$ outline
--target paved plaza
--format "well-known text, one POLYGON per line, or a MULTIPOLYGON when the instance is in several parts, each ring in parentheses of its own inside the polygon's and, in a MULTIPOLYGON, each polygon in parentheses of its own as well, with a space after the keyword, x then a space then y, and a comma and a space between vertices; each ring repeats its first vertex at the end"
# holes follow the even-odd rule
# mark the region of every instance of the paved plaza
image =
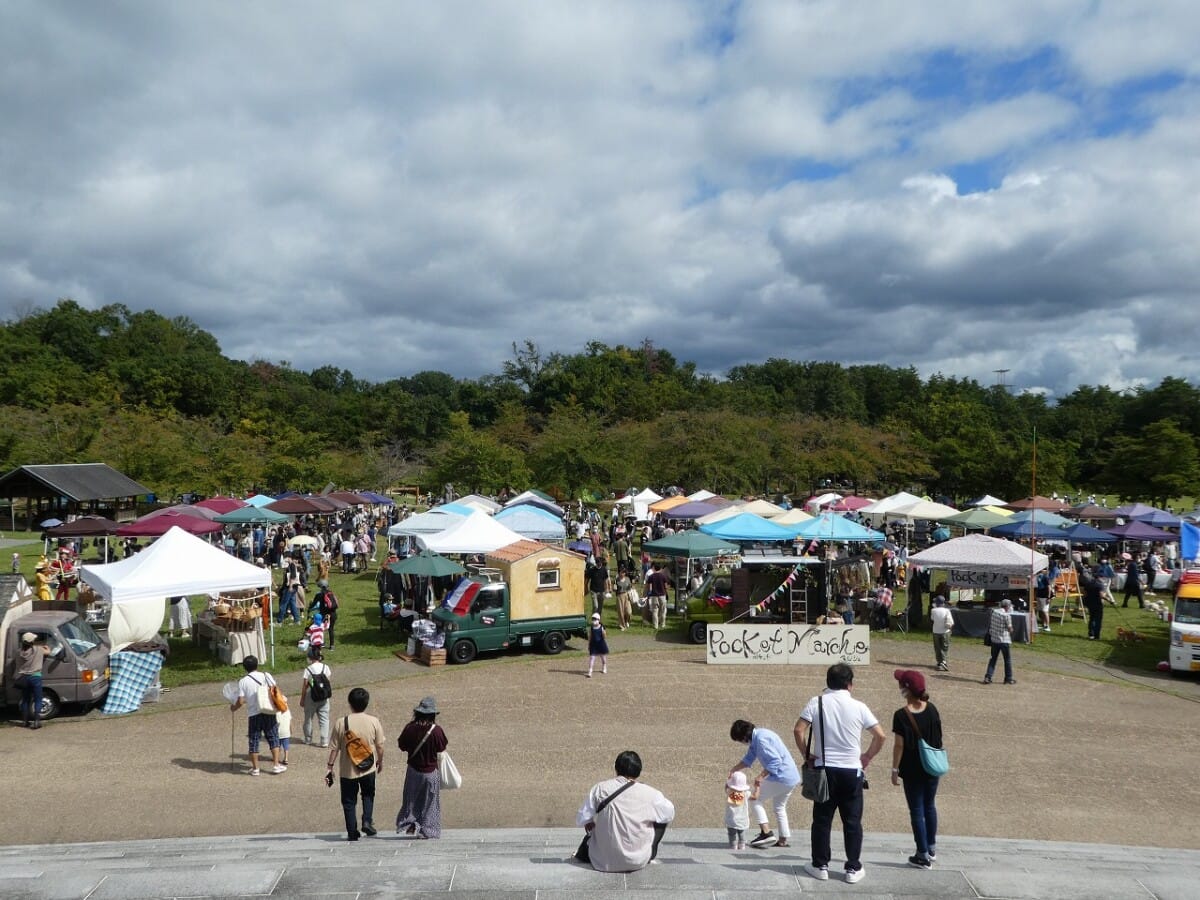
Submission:
MULTIPOLYGON (((1017 648, 1017 686, 982 685, 983 648, 964 641, 955 645, 950 674, 931 671, 925 645, 878 639, 854 690, 888 728, 900 698, 890 672, 901 665, 923 667, 944 720, 953 766, 939 793, 939 860, 932 873, 909 869, 903 862, 912 849, 902 791, 888 783, 886 754, 871 767, 865 814, 867 879, 856 885, 812 881, 800 869, 807 855, 808 805, 796 795, 791 802, 792 848, 732 853, 723 846, 723 775, 741 753, 727 735, 731 720, 743 716, 789 737, 798 709, 821 685, 824 673, 805 667, 706 667, 701 648, 656 643, 646 636, 615 636, 609 675, 585 679, 586 658, 573 654, 482 659, 468 666, 429 670, 396 660, 340 667, 331 653, 338 714, 348 686, 366 683, 390 740, 376 808, 380 837, 350 845, 341 840, 338 795, 323 785, 323 751, 302 745, 297 717, 290 770, 281 776, 245 777, 245 714, 232 717, 215 684, 180 688, 131 718, 64 717, 39 732, 0 727, 0 750, 7 762, 0 787, 8 801, 28 795, 39 811, 0 822, 0 897, 341 896, 499 895, 564 896, 653 891, 663 896, 734 896, 789 891, 860 896, 1031 897, 1195 897, 1200 867, 1200 801, 1192 749, 1200 742, 1200 686, 1074 664, 1017 648), (645 761, 644 779, 672 797, 679 813, 657 865, 629 876, 602 875, 565 861, 579 838, 572 819, 589 785, 610 775, 617 751, 636 748, 645 761), (399 839, 388 828, 399 805, 403 760, 393 742, 417 699, 435 694, 465 787, 443 794, 444 839, 425 843, 399 839), (56 777, 30 778, 53 759, 56 777)), ((299 673, 279 676, 291 693, 299 673)))

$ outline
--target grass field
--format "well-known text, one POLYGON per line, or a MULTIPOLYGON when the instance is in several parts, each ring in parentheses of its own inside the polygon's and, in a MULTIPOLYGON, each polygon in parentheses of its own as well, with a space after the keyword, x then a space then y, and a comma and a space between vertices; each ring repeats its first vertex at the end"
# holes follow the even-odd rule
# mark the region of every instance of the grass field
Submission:
MULTIPOLYGON (((1111 665, 1134 671, 1153 671, 1159 661, 1167 659, 1168 626, 1146 609, 1105 608, 1101 641, 1087 641, 1085 619, 1067 615, 1060 625, 1060 610, 1055 607, 1051 633, 1039 633, 1027 649, 1035 653, 1056 655, 1080 661, 1111 665), (1131 643, 1115 640, 1118 626, 1137 631, 1147 639, 1131 643)), ((335 568, 330 575, 331 587, 340 599, 336 649, 327 654, 340 665, 366 660, 387 658, 400 648, 394 630, 379 631, 376 580, 377 567, 357 574, 343 574, 335 568)), ((226 666, 206 648, 194 646, 189 639, 170 638, 171 654, 161 674, 164 687, 226 681, 242 672, 241 666, 226 666)), ((289 622, 275 628, 275 662, 264 661, 264 669, 289 673, 303 667, 304 655, 297 647, 303 627, 289 622)), ((28 541, 28 532, 0 532, 6 538, 25 541, 6 550, 6 561, 14 550, 21 553, 21 572, 32 583, 35 565, 43 549, 40 540, 28 541)), ((929 642, 928 630, 907 634, 893 633, 897 640, 929 642)), ((615 603, 605 604, 604 625, 616 631, 615 603)), ((205 607, 206 597, 191 597, 193 617, 205 607)), ((310 600, 316 585, 310 584, 310 600)), ((976 640, 958 637, 954 641, 976 640)), ((376 558, 383 559, 382 548, 376 558)), ((1161 593, 1159 599, 1170 599, 1161 593)))

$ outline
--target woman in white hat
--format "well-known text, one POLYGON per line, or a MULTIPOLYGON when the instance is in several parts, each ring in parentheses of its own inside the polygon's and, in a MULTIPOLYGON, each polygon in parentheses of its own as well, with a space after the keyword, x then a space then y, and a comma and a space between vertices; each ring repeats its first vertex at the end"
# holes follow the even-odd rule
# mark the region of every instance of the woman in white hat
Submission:
POLYGON ((610 651, 606 639, 606 631, 601 621, 600 613, 594 613, 591 617, 591 625, 589 631, 589 667, 587 673, 588 678, 592 678, 596 657, 600 658, 602 667, 601 674, 607 674, 607 657, 610 651))

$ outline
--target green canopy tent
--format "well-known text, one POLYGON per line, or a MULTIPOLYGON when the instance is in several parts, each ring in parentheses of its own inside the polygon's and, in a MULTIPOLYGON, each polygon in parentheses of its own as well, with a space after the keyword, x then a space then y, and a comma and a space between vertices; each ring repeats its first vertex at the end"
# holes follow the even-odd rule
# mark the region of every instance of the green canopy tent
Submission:
POLYGON ((682 573, 677 572, 675 587, 675 604, 678 609, 691 577, 692 560, 740 553, 740 548, 734 543, 714 537, 699 531, 687 530, 643 545, 643 549, 654 555, 686 560, 686 564, 682 573))
POLYGON ((293 516, 275 511, 267 508, 256 508, 252 506, 246 506, 215 517, 216 522, 233 525, 278 524, 293 521, 293 516))

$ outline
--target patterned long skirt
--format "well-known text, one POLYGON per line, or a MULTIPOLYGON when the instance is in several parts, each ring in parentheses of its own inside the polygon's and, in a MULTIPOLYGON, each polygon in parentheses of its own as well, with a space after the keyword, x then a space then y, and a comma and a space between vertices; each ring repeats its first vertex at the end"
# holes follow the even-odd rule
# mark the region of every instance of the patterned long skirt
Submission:
POLYGON ((414 835, 423 838, 441 838, 440 779, 437 769, 429 773, 422 773, 411 767, 407 767, 401 809, 397 815, 396 824, 397 833, 406 833, 411 827, 414 835))

